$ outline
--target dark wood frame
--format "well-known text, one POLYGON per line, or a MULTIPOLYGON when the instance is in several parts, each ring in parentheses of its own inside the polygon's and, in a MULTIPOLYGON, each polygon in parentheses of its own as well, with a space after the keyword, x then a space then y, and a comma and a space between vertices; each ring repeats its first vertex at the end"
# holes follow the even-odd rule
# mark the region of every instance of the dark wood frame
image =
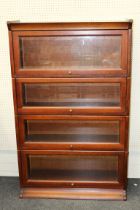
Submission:
POLYGON ((88 30, 82 31, 63 31, 63 27, 61 30, 57 31, 28 31, 19 31, 13 32, 13 47, 14 51, 15 69, 14 75, 16 75, 16 77, 64 77, 83 77, 96 76, 100 77, 105 76, 109 77, 114 76, 126 76, 127 74, 127 62, 128 58, 127 57, 128 52, 127 54, 128 49, 127 48, 128 36, 128 32, 125 30, 109 30, 105 31, 101 30, 93 31, 86 31, 88 30), (122 37, 121 46, 122 47, 121 52, 121 68, 115 69, 96 69, 90 70, 86 69, 85 71, 83 70, 75 70, 75 69, 68 71, 70 70, 56 70, 36 69, 35 71, 30 69, 21 69, 20 66, 20 52, 16 49, 20 49, 19 42, 19 37, 34 37, 55 36, 79 36, 77 35, 82 36, 86 35, 95 36, 93 35, 99 36, 103 35, 114 36, 120 36, 122 37))

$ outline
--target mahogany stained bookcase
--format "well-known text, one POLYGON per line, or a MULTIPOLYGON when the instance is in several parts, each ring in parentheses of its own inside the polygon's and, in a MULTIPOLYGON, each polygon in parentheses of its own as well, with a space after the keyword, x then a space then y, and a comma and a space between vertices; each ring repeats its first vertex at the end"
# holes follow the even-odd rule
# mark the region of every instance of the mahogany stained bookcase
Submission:
POLYGON ((60 198, 83 199, 109 199, 126 200, 127 176, 128 142, 130 87, 131 57, 131 44, 132 22, 105 22, 83 23, 8 23, 10 46, 10 52, 12 75, 17 141, 19 170, 21 191, 20 197, 60 198))

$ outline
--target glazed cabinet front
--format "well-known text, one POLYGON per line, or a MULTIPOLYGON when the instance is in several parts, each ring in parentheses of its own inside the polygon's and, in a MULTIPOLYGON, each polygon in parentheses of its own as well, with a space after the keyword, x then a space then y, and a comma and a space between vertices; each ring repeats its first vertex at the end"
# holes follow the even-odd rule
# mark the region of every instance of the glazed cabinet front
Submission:
POLYGON ((91 79, 57 79, 48 79, 44 78, 40 79, 27 79, 16 79, 17 100, 18 110, 20 114, 49 114, 74 115, 91 115, 89 114, 114 115, 125 114, 126 110, 125 104, 126 102, 126 78, 120 78, 112 79, 114 78, 98 79, 97 78, 91 79))
POLYGON ((34 149, 38 150, 42 149, 51 150, 59 150, 57 149, 64 150, 123 150, 127 147, 126 140, 126 134, 125 129, 128 125, 128 117, 110 116, 105 116, 101 117, 97 116, 58 116, 36 115, 18 115, 19 133, 19 141, 20 139, 19 149, 34 149))
POLYGON ((65 31, 62 30, 58 31, 17 31, 13 32, 13 40, 15 63, 15 72, 16 76, 21 77, 71 77, 110 76, 126 76, 128 67, 127 65, 128 39, 128 34, 127 30, 81 30, 65 31))
POLYGON ((32 186, 33 183, 34 186, 53 187, 101 187, 113 187, 118 188, 123 186, 124 182, 123 171, 125 164, 125 158, 123 152, 79 152, 72 151, 74 152, 56 151, 39 151, 31 150, 29 151, 22 151, 21 154, 23 165, 24 170, 22 170, 23 179, 22 181, 25 186, 32 186))

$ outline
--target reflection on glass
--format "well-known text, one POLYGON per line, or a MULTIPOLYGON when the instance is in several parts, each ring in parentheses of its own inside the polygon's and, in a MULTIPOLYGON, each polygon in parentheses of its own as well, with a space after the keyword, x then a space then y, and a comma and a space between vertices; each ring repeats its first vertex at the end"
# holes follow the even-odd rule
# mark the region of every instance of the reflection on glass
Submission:
POLYGON ((75 106, 92 107, 111 107, 120 106, 120 84, 118 83, 60 83, 62 84, 54 83, 49 84, 45 83, 39 84, 40 83, 33 84, 24 84, 23 87, 23 92, 24 106, 67 106, 65 107, 70 106, 77 107, 75 106))
POLYGON ((26 120, 24 121, 25 131, 25 140, 31 142, 82 142, 87 143, 85 142, 96 143, 118 143, 119 141, 119 121, 103 121, 105 120, 99 121, 96 120, 92 121, 88 120, 84 121, 76 120, 26 120))
POLYGON ((102 181, 117 181, 118 177, 118 156, 102 156, 104 155, 99 156, 85 155, 87 156, 73 155, 28 155, 28 178, 30 179, 41 180, 54 180, 63 181, 61 180, 68 181, 102 181))
POLYGON ((100 35, 96 36, 57 36, 35 37, 20 37, 20 65, 22 69, 27 69, 58 70, 84 70, 89 69, 87 70, 101 69, 112 68, 119 69, 121 65, 121 36, 117 35, 100 35))

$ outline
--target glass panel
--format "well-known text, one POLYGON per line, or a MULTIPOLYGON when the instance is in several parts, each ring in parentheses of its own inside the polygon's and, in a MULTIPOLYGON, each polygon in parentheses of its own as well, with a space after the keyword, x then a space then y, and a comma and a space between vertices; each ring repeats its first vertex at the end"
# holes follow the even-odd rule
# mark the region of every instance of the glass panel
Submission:
POLYGON ((118 143, 119 141, 119 121, 90 121, 70 120, 26 120, 24 121, 25 125, 25 133, 26 133, 25 137, 26 141, 36 142, 40 141, 47 142, 76 142, 105 143, 118 143))
POLYGON ((64 83, 58 84, 60 83, 43 84, 39 84, 35 83, 37 84, 24 84, 23 87, 23 92, 24 106, 72 106, 76 107, 77 106, 81 106, 85 107, 86 106, 91 107, 95 106, 100 107, 111 107, 120 106, 120 83, 64 83))
POLYGON ((23 69, 27 69, 58 70, 87 70, 85 69, 92 70, 97 69, 116 68, 120 69, 121 63, 121 35, 98 35, 96 36, 58 36, 36 37, 20 37, 20 67, 23 69))
POLYGON ((31 179, 35 179, 40 180, 38 179, 46 180, 75 181, 105 181, 103 180, 110 181, 114 181, 118 179, 118 157, 116 156, 102 156, 104 155, 98 156, 88 155, 84 156, 76 155, 28 155, 28 178, 31 179))

